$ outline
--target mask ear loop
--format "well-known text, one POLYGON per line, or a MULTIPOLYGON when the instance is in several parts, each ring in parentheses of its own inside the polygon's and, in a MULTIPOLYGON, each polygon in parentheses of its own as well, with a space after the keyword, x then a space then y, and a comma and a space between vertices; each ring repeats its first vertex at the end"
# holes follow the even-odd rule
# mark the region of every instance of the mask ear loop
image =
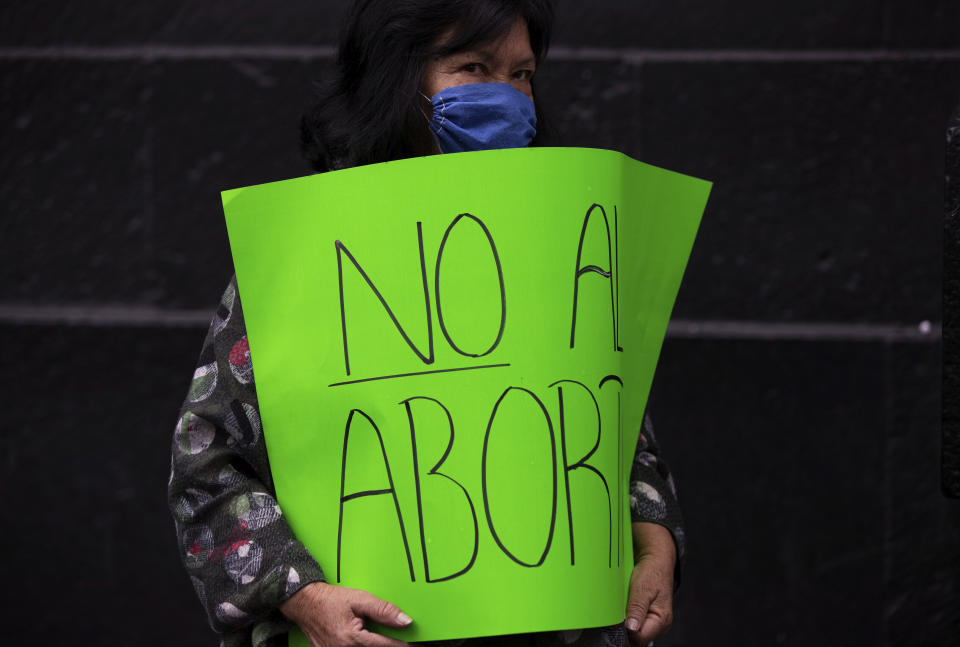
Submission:
MULTIPOLYGON (((434 119, 428 119, 428 122, 432 128, 438 133, 442 130, 445 122, 445 102, 438 92, 435 96, 439 101, 440 118, 434 127, 434 119)), ((420 93, 427 101, 429 105, 433 108, 433 101, 420 91, 420 93)), ((436 110, 434 107, 434 117, 436 117, 436 110)))
MULTIPOLYGON (((425 113, 422 106, 422 104, 419 108, 421 113, 424 117, 429 126, 432 122, 432 118, 425 113)), ((418 90, 419 95, 424 98, 428 106, 432 107, 432 103, 429 97, 422 92, 418 90)))
MULTIPOLYGON (((440 97, 440 106, 441 120, 435 127, 433 118, 428 117, 421 105, 420 111, 427 122, 428 128, 439 153, 443 153, 443 151, 437 134, 442 130, 442 126, 445 120, 444 114, 445 104, 440 97)), ((431 99, 421 91, 418 90, 419 94, 424 98, 427 103, 427 105, 433 108, 433 103, 431 99)))

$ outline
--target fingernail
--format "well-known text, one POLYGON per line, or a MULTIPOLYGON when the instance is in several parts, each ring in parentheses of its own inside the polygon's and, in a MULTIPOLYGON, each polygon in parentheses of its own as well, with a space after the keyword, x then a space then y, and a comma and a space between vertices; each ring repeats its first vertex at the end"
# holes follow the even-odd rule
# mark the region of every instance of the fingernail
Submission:
POLYGON ((400 612, 397 617, 399 623, 405 626, 411 624, 413 620, 409 616, 402 612, 400 612))
POLYGON ((640 626, 639 620, 635 618, 631 617, 626 620, 625 625, 627 630, 632 631, 636 631, 640 626))

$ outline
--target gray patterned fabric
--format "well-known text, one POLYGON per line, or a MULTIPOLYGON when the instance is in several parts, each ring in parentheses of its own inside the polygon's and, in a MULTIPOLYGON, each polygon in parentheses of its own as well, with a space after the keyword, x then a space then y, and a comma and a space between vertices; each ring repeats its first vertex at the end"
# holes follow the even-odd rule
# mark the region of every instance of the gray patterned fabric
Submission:
MULTIPOLYGON (((168 501, 174 520, 182 561, 213 629, 222 635, 224 647, 279 647, 285 645, 289 624, 277 607, 307 583, 326 580, 321 567, 294 535, 277 503, 263 436, 246 331, 234 277, 229 284, 214 315, 188 393, 174 431, 168 501)), ((660 455, 649 419, 645 418, 633 465, 630 490, 632 520, 661 523, 672 532, 678 551, 677 581, 685 550, 681 516, 671 475, 660 455)), ((614 646, 627 645, 622 625, 605 628, 444 642, 478 647, 484 644, 614 646)))

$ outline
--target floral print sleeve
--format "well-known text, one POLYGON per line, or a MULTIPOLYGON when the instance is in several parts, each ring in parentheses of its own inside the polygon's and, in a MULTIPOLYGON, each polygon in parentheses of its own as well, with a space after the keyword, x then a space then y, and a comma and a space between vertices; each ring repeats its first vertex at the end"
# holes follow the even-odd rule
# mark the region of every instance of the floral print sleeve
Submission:
POLYGON ((175 523, 182 560, 213 628, 222 634, 225 647, 284 645, 289 625, 277 607, 307 583, 324 580, 322 569, 293 534, 276 500, 262 431, 244 322, 234 277, 229 284, 215 314, 174 433, 168 499, 175 523))
POLYGON ((630 480, 630 496, 631 518, 633 522, 653 522, 664 526, 670 531, 675 541, 677 552, 677 561, 674 578, 676 591, 679 585, 683 562, 685 561, 686 543, 681 512, 678 502, 675 483, 667 465, 663 459, 655 437, 653 427, 649 415, 645 415, 634 458, 630 480))

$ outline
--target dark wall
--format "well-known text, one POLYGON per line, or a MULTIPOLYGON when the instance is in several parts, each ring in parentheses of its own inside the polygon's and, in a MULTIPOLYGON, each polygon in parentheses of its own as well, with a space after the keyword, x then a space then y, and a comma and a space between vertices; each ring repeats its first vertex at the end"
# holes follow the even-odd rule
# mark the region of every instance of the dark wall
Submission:
MULTIPOLYGON (((654 418, 681 491, 691 551, 675 625, 664 645, 950 645, 960 637, 960 504, 939 494, 941 265, 945 128, 960 95, 960 4, 953 0, 813 0, 803 3, 713 0, 567 2, 561 1, 553 60, 539 72, 539 101, 549 105, 566 144, 618 149, 645 161, 712 180, 716 183, 685 278, 650 399, 654 418)), ((297 152, 297 122, 314 80, 328 73, 342 2, 33 1, 0 8, 0 391, 2 395, 2 574, 6 641, 41 637, 81 644, 216 645, 182 568, 164 500, 172 430, 212 308, 232 271, 218 191, 308 173, 297 152)))

